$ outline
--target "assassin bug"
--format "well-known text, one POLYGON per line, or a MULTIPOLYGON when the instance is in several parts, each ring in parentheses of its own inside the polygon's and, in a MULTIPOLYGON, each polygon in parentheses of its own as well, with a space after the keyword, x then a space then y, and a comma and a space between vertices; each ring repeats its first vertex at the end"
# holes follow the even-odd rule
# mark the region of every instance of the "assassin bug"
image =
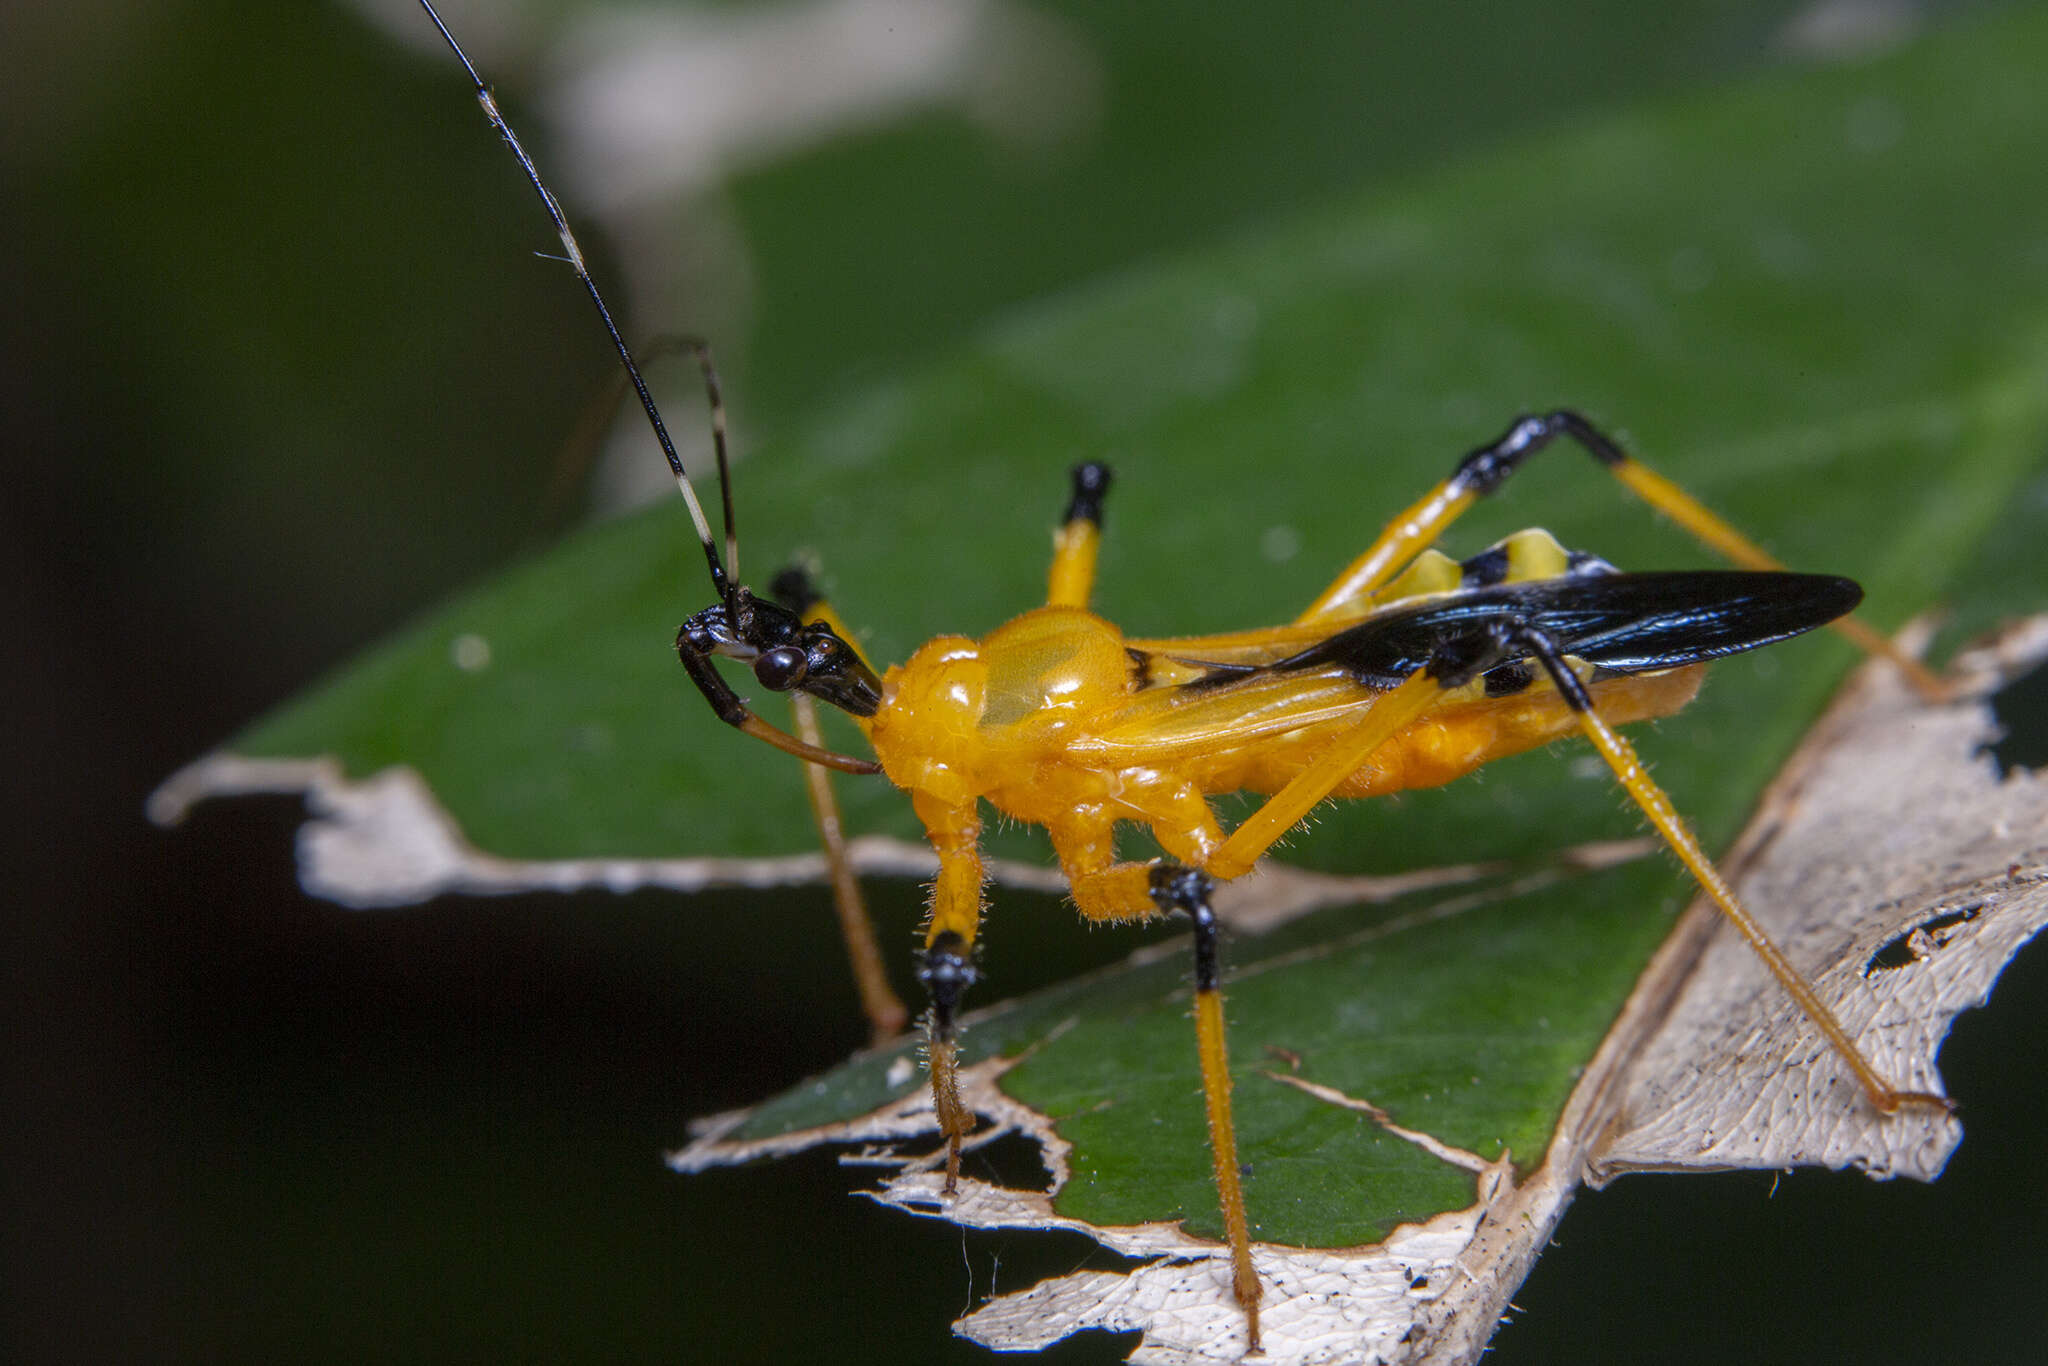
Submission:
MULTIPOLYGON (((884 776, 909 795, 939 860, 918 974, 930 1001, 923 1018, 934 1107, 951 1190, 974 1118, 958 1094, 955 1039, 982 915, 981 806, 1047 829, 1080 914, 1104 922, 1182 913, 1193 922, 1195 1027, 1214 1174, 1248 1346, 1258 1348, 1260 1303, 1232 1118, 1213 884, 1240 876, 1322 801, 1443 784, 1489 761, 1577 733, 1587 738, 1653 827, 1825 1037, 1880 1113, 1947 1100, 1891 1086, 1741 905, 1615 726, 1674 713, 1694 697, 1708 661, 1832 624, 1936 695, 1941 684, 1848 614, 1862 594, 1847 578, 1788 573, 1753 543, 1569 409, 1520 418, 1407 510, 1289 624, 1203 638, 1132 639, 1088 609, 1110 471, 1094 462, 1078 467, 1053 556, 1046 602, 979 638, 942 636, 880 673, 802 575, 784 575, 765 599, 738 582, 722 401, 707 349, 694 343, 710 396, 725 529, 723 554, 627 345, 591 276, 561 208, 429 0, 421 3, 471 76, 478 99, 541 198, 637 393, 690 511, 718 601, 686 620, 675 644, 687 674, 719 719, 806 762, 845 919, 860 923, 825 771, 884 776), (1538 452, 1560 440, 1577 445, 1646 503, 1742 568, 1630 575, 1525 530, 1461 563, 1433 548, 1443 531, 1538 452), (748 666, 760 687, 793 697, 796 735, 759 717, 718 671, 720 658, 748 666), (817 701, 846 712, 872 745, 873 760, 825 749, 812 710, 817 701), (1119 863, 1114 840, 1120 822, 1147 826, 1167 857, 1119 863), (1243 790, 1267 796, 1233 831, 1222 830, 1209 798, 1243 790)), ((854 954, 870 1019, 886 1034, 903 1019, 870 946, 854 954)))

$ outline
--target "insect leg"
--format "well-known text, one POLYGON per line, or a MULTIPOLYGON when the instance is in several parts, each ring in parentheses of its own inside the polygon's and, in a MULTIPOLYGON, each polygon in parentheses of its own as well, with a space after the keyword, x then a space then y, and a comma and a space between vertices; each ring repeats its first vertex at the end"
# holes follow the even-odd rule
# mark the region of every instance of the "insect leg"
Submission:
POLYGON ((1815 990, 1738 900, 1677 813, 1666 793, 1651 779, 1630 743, 1599 717, 1588 690, 1547 636, 1531 629, 1517 633, 1517 642, 1540 661, 1579 721, 1580 726, 1645 816, 1701 887, 1852 1071, 1875 1110, 1891 1115, 1904 1103, 1952 1109, 1953 1103, 1938 1094, 1896 1089, 1877 1072, 1815 990))
MULTIPOLYGON (((1079 820, 1049 828, 1079 910, 1093 920, 1130 920, 1179 911, 1188 915, 1194 926, 1194 995, 1198 1061, 1202 1079, 1214 1178, 1232 1261, 1233 1294, 1247 1319, 1249 1352, 1259 1351, 1261 1287, 1251 1257, 1249 1227, 1237 1154, 1221 982, 1219 925, 1209 897, 1214 880, 1206 873, 1177 862, 1113 863, 1111 823, 1079 820)), ((1192 840, 1214 844, 1214 819, 1204 802, 1200 829, 1184 832, 1192 840)))
POLYGON ((1115 815, 1099 807, 1083 807, 1045 825, 1077 909, 1088 919, 1108 922, 1149 919, 1163 912, 1154 898, 1154 876, 1158 869, 1178 863, 1206 868, 1223 839, 1214 812, 1198 788, 1191 784, 1162 784, 1154 789, 1132 785, 1120 792, 1115 815), (1145 821, 1168 854, 1169 860, 1116 862, 1115 833, 1118 818, 1145 821))
POLYGON ((1205 871, 1227 880, 1243 875, 1274 844, 1370 759, 1371 753, 1437 703, 1445 690, 1442 682, 1427 670, 1420 670, 1374 702, 1353 731, 1337 738, 1326 750, 1242 822, 1204 864, 1205 871))
POLYGON ((947 1146, 945 1191, 952 1194, 958 1183, 961 1141, 973 1129, 974 1117, 960 1098, 957 1077, 957 1020, 961 998, 978 977, 972 951, 982 911, 983 864, 979 848, 980 820, 974 800, 953 804, 920 792, 912 794, 914 809, 925 826, 940 863, 918 976, 928 991, 930 1005, 925 1018, 928 1063, 938 1124, 947 1146))
MULTIPOLYGON (((1639 463, 1580 413, 1562 408, 1545 414, 1521 416, 1497 439, 1468 453, 1448 478, 1389 523, 1377 539, 1296 620, 1305 623, 1341 615, 1390 581, 1415 555, 1429 546, 1478 499, 1493 492, 1528 459, 1560 437, 1570 438, 1645 503, 1673 520, 1704 545, 1742 568, 1779 571, 1785 566, 1671 480, 1639 463)), ((1900 651, 1889 639, 1857 619, 1844 617, 1831 625, 1865 652, 1891 661, 1926 699, 1939 700, 1948 690, 1923 664, 1900 651)))
MULTIPOLYGON (((807 792, 825 856, 835 909, 865 1015, 870 1023, 874 1041, 880 1043, 900 1033, 908 1021, 908 1010, 890 985, 861 888, 848 857, 841 813, 828 769, 808 763, 804 767, 807 792)), ((770 584, 774 598, 806 621, 824 621, 853 649, 853 637, 821 595, 810 575, 802 567, 792 566, 781 571, 770 584)), ((806 744, 823 749, 825 742, 817 717, 816 701, 802 692, 790 693, 796 736, 806 744)))
POLYGON ((1201 871, 1165 862, 1153 867, 1150 891, 1161 910, 1186 912, 1194 924, 1194 1000, 1198 1050, 1214 1175, 1232 1259, 1234 1296, 1246 1315, 1249 1352, 1259 1352, 1261 1286, 1250 1255, 1250 1238, 1236 1147, 1220 976, 1219 925, 1209 897, 1214 881, 1201 871))
MULTIPOLYGON (((807 792, 826 861, 834 905, 862 1006, 876 1044, 892 1038, 903 1030, 909 1019, 908 1009, 892 989, 861 888, 847 852, 841 813, 828 768, 808 763, 803 766, 807 792)), ((823 747, 814 699, 799 693, 791 696, 796 735, 807 744, 823 747)))
POLYGON ((1072 495, 1056 538, 1054 555, 1049 576, 1048 605, 1086 608, 1093 588, 1101 531, 1102 505, 1112 477, 1109 467, 1098 462, 1085 462, 1072 470, 1072 495))

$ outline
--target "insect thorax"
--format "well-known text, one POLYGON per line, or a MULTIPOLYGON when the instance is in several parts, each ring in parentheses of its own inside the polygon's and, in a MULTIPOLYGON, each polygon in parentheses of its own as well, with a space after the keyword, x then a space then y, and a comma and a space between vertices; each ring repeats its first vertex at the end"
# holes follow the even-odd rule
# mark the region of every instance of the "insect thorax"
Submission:
POLYGON ((890 780, 902 788, 954 802, 991 796, 1026 773, 1073 767, 1067 746, 1114 716, 1128 698, 1132 665, 1120 630, 1103 619, 1077 607, 1042 607, 1019 616, 978 641, 957 635, 935 638, 884 677, 884 703, 872 721, 870 740, 890 780))

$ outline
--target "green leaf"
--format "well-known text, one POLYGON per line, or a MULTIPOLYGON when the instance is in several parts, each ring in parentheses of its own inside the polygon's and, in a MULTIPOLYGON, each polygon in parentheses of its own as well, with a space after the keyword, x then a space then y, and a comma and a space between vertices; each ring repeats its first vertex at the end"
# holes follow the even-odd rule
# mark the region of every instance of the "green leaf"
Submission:
MULTIPOLYGON (((1529 143, 1041 304, 912 378, 877 386, 749 460, 737 491, 749 567, 815 551, 872 657, 894 661, 938 631, 984 632, 1042 595, 1046 535, 1074 460, 1102 457, 1118 468, 1097 608, 1136 635, 1263 625, 1290 616, 1395 512, 1518 411, 1561 403, 1583 408, 1794 566, 1857 576, 1881 628, 1939 605, 1969 629, 2037 601, 2048 567, 2037 525, 2048 482, 2048 181, 2035 169, 2048 138, 2048 17, 2035 10, 1925 42, 1856 68, 1785 74, 1529 143)), ((585 534, 436 615, 233 744, 245 756, 335 755, 358 778, 400 762, 418 769, 470 839, 493 855, 532 860, 790 854, 811 844, 798 776, 786 760, 717 726, 664 652, 677 620, 710 598, 682 511, 670 505, 585 534), (487 667, 456 663, 465 637, 488 644, 487 667)), ((1589 876, 1376 936, 1389 910, 1329 911, 1232 948, 1234 1061, 1248 1075, 1266 1045, 1314 1055, 1319 1079, 1482 1156, 1540 1154, 1560 1105, 1686 891, 1674 874, 1647 863, 1589 876)), ((1177 960, 1054 990, 985 1022, 969 1038, 980 1056, 1039 1045, 1004 1081, 1011 1094, 1057 1117, 1075 1152, 1061 1211, 1098 1223, 1180 1219, 1216 1232, 1177 960)), ((1322 871, 1365 874, 1545 854, 1637 829, 1606 778, 1570 750, 1506 760, 1454 789, 1326 809, 1283 856, 1322 871)), ((1259 1238, 1310 1246, 1359 1243, 1471 1198, 1470 1176, 1296 1092, 1240 1082, 1241 1124, 1259 1238)), ((1699 704, 1640 743, 1710 847, 1724 843, 1849 662, 1847 646, 1817 637, 1718 665, 1699 704)), ((1708 562, 1584 463, 1557 452, 1455 530, 1454 553, 1532 523, 1632 569, 1708 562)), ((753 1133, 778 1132, 860 1112, 902 1087, 883 1056, 759 1112, 753 1133)), ((904 801, 877 782, 841 784, 853 829, 915 835, 904 801)), ((992 958, 1013 951, 1011 899, 996 896, 985 941, 992 958)), ((1028 832, 1002 832, 997 852, 1036 857, 1028 832)))
MULTIPOLYGON (((1882 626, 1946 597, 1943 588, 2040 460, 2039 178, 2010 174, 2040 133, 2041 104, 2018 64, 1963 81, 1983 60, 1972 49, 2022 22, 1926 44, 1906 59, 1763 85, 1516 150, 1394 196, 1374 196, 1190 260, 1115 280, 1017 319, 953 362, 892 385, 755 454, 738 489, 748 563, 765 567, 803 549, 820 555, 870 653, 884 661, 945 630, 983 632, 1043 594, 1044 532, 1063 500, 1065 465, 1100 456, 1118 469, 1099 609, 1137 635, 1261 625, 1295 611, 1384 519, 1517 411, 1561 401, 1618 426, 1643 459, 1686 483, 1792 564, 1852 574, 1870 590, 1870 614, 1882 626), (1858 129, 1876 123, 1885 145, 1865 148, 1858 129)), ((699 716, 681 671, 661 665, 679 617, 709 599, 686 522, 675 505, 579 537, 425 623, 232 746, 250 755, 339 754, 351 773, 418 765, 475 841, 515 857, 786 852, 810 843, 797 779, 779 759, 699 716), (489 642, 491 666, 475 673, 457 667, 451 643, 465 634, 489 642)), ((1795 646, 1725 668, 1688 724, 1689 737, 1659 756, 1670 781, 1711 838, 1723 837, 1847 655, 1833 646, 1795 646), (1758 734, 1754 753, 1724 743, 1736 725, 1758 734)), ((1305 858, 1363 868, 1553 847, 1616 823, 1586 824, 1561 794, 1590 786, 1582 805, 1610 806, 1596 785, 1543 777, 1541 760, 1517 763, 1512 786, 1538 782, 1537 801, 1482 791, 1452 819, 1430 802, 1347 809, 1305 858)), ((1551 457, 1461 526, 1453 547, 1474 548, 1518 525, 1545 525, 1629 568, 1704 562, 1702 555, 1569 457, 1551 457)), ((850 794, 864 827, 913 831, 890 793, 850 794)))
MULTIPOLYGON (((1668 918, 1650 911, 1671 891, 1665 869, 1642 862, 1525 891, 1492 885, 1449 901, 1440 893, 1379 907, 1324 910, 1278 932, 1235 942, 1228 998, 1239 1090, 1241 1146, 1253 1166, 1255 1235, 1262 1240, 1320 1248, 1376 1243, 1397 1224, 1473 1203, 1473 1175, 1388 1134, 1366 1119, 1257 1077, 1282 1066, 1267 1049, 1311 1060, 1315 1081, 1372 1102, 1451 1145, 1495 1158, 1504 1147, 1530 1160, 1541 1156, 1570 1080, 1597 1046, 1668 918)), ((1054 1203, 1061 1214, 1105 1226, 1178 1219, 1199 1236, 1221 1238, 1194 1063, 1185 956, 1174 953, 1042 991, 979 1016, 962 1044, 964 1061, 1030 1052, 1003 1080, 1004 1091, 1056 1121, 1060 1135, 1074 1144, 1073 1177, 1054 1203)), ((924 1087, 922 1073, 901 1065, 918 1051, 909 1044, 869 1057, 754 1110, 744 1125, 719 1135, 726 1143, 748 1144, 857 1115, 924 1087)))

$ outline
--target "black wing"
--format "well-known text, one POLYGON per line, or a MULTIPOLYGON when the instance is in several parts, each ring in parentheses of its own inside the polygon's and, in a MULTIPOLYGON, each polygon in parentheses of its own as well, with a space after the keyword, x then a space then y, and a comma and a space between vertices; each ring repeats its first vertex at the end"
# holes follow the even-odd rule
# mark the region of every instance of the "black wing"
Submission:
POLYGON ((1496 626, 1529 628, 1549 638, 1562 651, 1617 675, 1679 667, 1749 650, 1806 632, 1850 612, 1861 600, 1862 590, 1854 581, 1834 576, 1748 571, 1674 571, 1624 574, 1574 575, 1462 591, 1381 612, 1299 653, 1258 669, 1259 674, 1342 668, 1368 687, 1393 687, 1424 666, 1448 643, 1486 633, 1496 626))

